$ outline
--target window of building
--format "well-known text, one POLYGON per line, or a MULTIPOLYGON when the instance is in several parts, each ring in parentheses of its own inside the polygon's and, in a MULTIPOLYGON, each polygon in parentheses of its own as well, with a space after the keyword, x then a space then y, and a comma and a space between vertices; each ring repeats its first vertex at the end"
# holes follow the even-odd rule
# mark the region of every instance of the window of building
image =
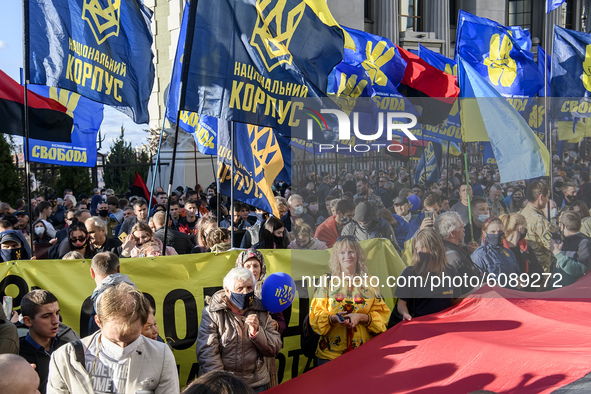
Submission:
POLYGON ((364 0, 364 17, 366 21, 372 21, 373 19, 373 9, 372 4, 373 0, 364 0))
POLYGON ((565 1, 559 9, 562 14, 562 23, 565 28, 573 30, 576 30, 574 14, 574 1, 565 1))
POLYGON ((520 26, 523 28, 527 28, 531 30, 532 26, 532 0, 509 0, 508 5, 508 11, 509 26, 520 26))
POLYGON ((421 13, 420 0, 399 0, 400 31, 421 31, 421 13))

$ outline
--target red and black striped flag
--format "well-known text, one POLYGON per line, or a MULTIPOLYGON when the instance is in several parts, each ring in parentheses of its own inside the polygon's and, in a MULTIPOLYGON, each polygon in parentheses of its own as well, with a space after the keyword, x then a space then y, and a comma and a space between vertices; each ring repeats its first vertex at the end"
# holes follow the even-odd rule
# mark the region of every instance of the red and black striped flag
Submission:
MULTIPOLYGON (((28 96, 29 118, 29 136, 34 139, 57 142, 71 142, 71 134, 73 126, 73 118, 67 114, 67 108, 58 102, 49 98, 46 98, 29 91, 28 96)), ((0 133, 24 136, 23 119, 24 93, 24 87, 0 70, 0 133)))

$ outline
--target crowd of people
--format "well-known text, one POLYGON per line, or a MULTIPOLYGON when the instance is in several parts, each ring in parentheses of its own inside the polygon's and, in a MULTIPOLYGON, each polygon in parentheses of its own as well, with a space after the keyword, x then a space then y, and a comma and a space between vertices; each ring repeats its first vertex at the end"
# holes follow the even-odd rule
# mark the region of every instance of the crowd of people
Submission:
MULTIPOLYGON (((17 353, 36 366, 37 375, 26 374, 31 385, 43 392, 146 391, 168 393, 180 391, 174 357, 161 337, 154 317, 156 310, 128 277, 120 273, 120 260, 129 258, 196 253, 221 253, 236 247, 244 250, 200 315, 196 357, 200 367, 201 381, 219 385, 244 385, 235 392, 260 392, 278 383, 274 357, 279 353, 287 323, 282 313, 268 313, 261 302, 261 288, 268 272, 260 249, 322 250, 331 248, 328 276, 352 279, 369 273, 361 241, 380 237, 392 246, 406 265, 400 277, 440 275, 499 279, 503 276, 517 278, 502 285, 523 291, 545 291, 572 284, 587 272, 591 264, 591 182, 588 163, 571 155, 565 162, 555 159, 552 185, 545 179, 501 183, 496 165, 471 166, 467 175, 458 165, 442 171, 440 182, 424 187, 411 183, 407 168, 394 166, 383 170, 308 174, 300 188, 280 181, 274 185, 278 215, 217 195, 215 184, 194 189, 179 187, 170 197, 159 187, 152 207, 142 196, 117 197, 111 189, 95 189, 91 197, 66 190, 63 197, 41 195, 31 200, 32 212, 24 200, 0 203, 0 261, 31 259, 91 259, 91 275, 97 286, 92 295, 93 315, 88 330, 93 334, 83 339, 60 321, 58 300, 47 290, 33 290, 23 298, 19 316, 0 316, 0 323, 12 321, 26 331, 20 335, 0 324, 0 353, 17 353), (551 273, 553 280, 541 286, 529 278, 551 273)), ((468 283, 430 288, 423 286, 396 288, 396 306, 390 311, 378 288, 342 282, 340 286, 317 287, 309 309, 309 324, 318 337, 315 354, 319 366, 359 346, 400 322, 449 308, 478 287, 468 283)), ((0 363, 16 363, 20 360, 0 356, 0 363)), ((186 392, 198 392, 198 382, 186 388, 186 392)))

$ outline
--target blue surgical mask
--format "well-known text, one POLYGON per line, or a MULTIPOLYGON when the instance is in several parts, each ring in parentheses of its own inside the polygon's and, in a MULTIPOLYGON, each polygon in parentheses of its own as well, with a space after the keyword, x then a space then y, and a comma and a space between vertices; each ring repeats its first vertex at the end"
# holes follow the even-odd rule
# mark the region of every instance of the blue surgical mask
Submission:
POLYGON ((254 299, 254 291, 251 292, 246 294, 231 292, 231 296, 230 299, 232 302, 238 309, 243 310, 247 309, 252 303, 254 299))
POLYGON ((489 217, 490 219, 490 215, 488 214, 484 214, 486 215, 478 215, 478 219, 477 219, 480 223, 484 223, 489 217))
POLYGON ((261 223, 263 223, 265 220, 264 214, 262 213, 256 213, 257 221, 261 223))
POLYGON ((301 216, 304 212, 304 207, 302 206, 298 206, 300 207, 295 207, 293 213, 296 216, 301 216))
POLYGON ((550 213, 551 218, 556 218, 558 212, 557 208, 551 208, 550 213))

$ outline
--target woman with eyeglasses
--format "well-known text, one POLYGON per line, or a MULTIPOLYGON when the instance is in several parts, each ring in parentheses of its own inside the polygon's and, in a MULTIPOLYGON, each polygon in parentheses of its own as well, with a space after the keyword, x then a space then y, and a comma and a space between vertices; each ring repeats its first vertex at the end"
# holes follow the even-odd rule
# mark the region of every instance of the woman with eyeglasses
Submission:
POLYGON ((331 273, 327 280, 326 286, 318 287, 311 302, 309 319, 312 330, 321 335, 316 352, 319 365, 326 363, 346 352, 355 349, 379 334, 386 331, 386 325, 390 311, 378 290, 361 280, 367 273, 364 252, 359 243, 351 236, 346 236, 338 239, 333 247, 329 262, 329 266, 331 273))
POLYGON ((76 222, 67 227, 67 237, 61 243, 58 250, 58 258, 62 259, 64 255, 71 251, 77 251, 86 258, 92 258, 93 254, 88 244, 88 232, 84 223, 82 222, 76 222))

